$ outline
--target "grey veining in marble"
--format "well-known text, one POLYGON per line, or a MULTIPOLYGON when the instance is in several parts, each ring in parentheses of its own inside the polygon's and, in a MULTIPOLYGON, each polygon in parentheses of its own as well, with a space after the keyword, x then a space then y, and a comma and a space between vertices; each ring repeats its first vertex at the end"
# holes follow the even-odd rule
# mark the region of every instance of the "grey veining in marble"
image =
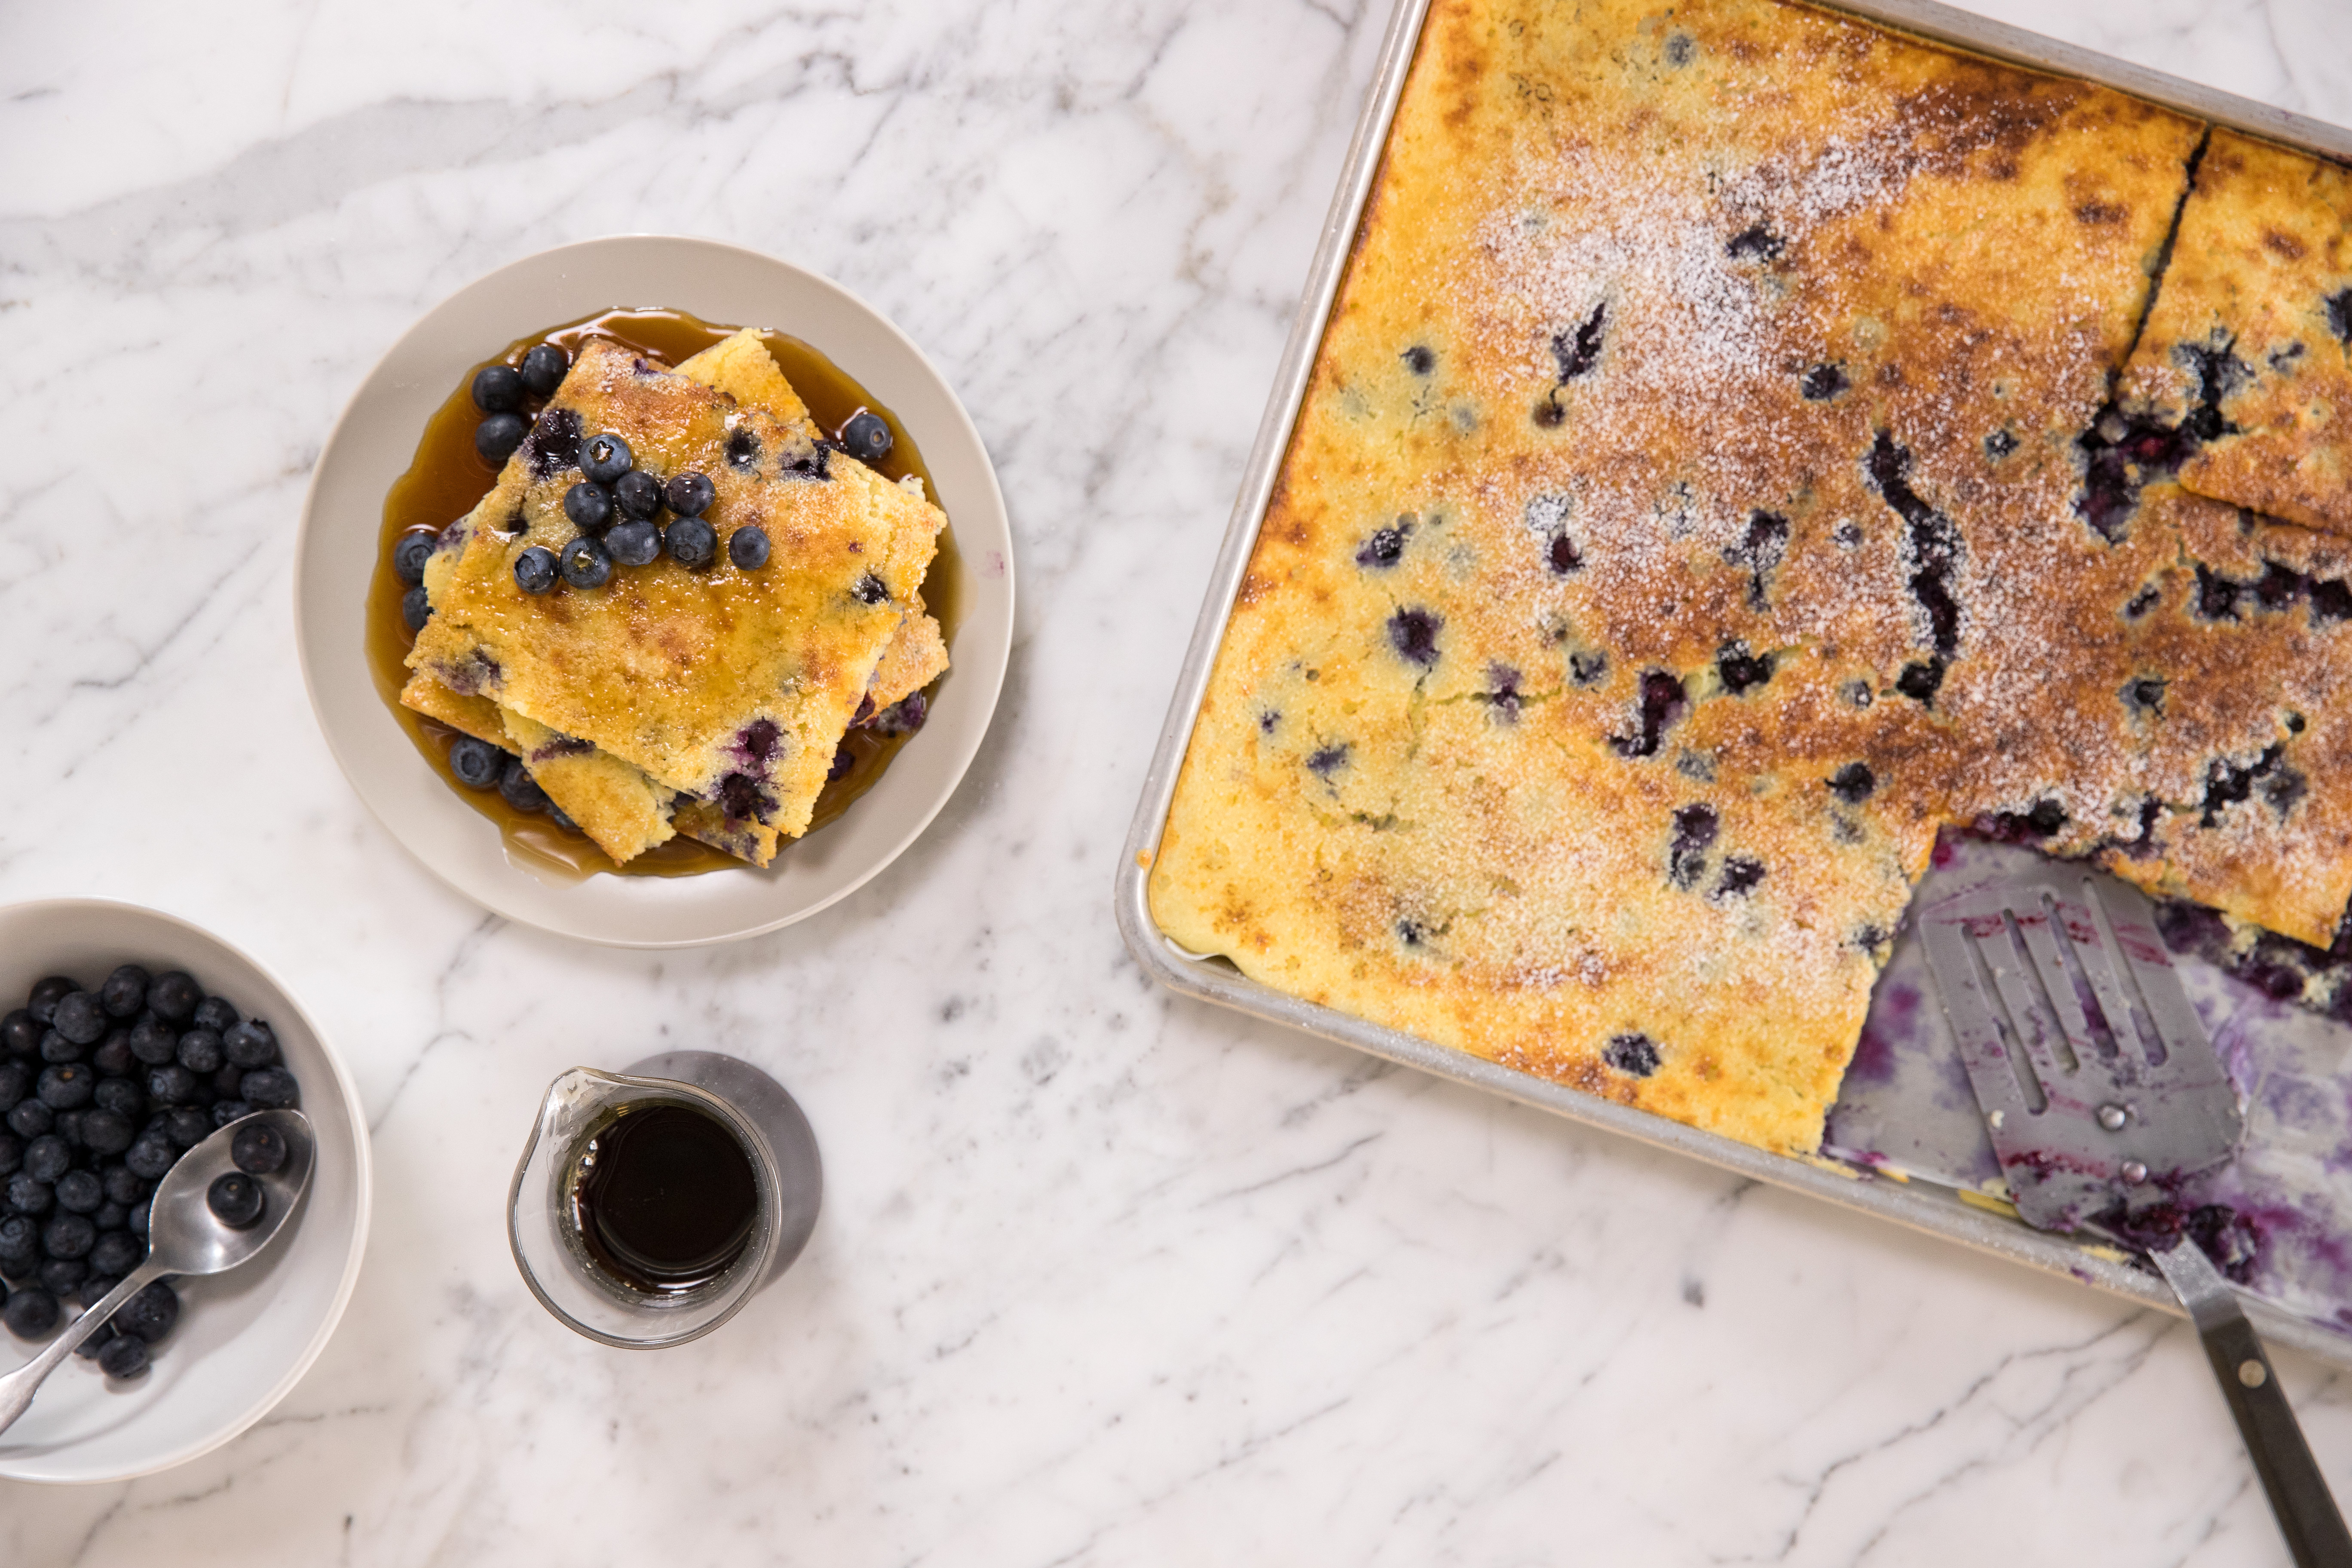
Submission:
MULTIPOLYGON (((270 2, 179 7, 98 2, 0 9, 0 898, 94 892, 157 904, 208 923, 281 972, 343 1049, 364 1091, 378 1150, 377 1223, 358 1298, 326 1356, 268 1421, 221 1452, 161 1477, 77 1491, 0 1486, 0 1560, 14 1563, 2280 1563, 2279 1540, 2186 1325, 1153 992, 1124 958, 1107 910, 1115 856, 1377 45, 1381 11, 1359 0, 889 0, 866 5, 270 2), (433 881, 364 814, 319 740, 291 653, 289 546, 307 471, 345 395, 402 327, 464 280, 545 245, 625 229, 709 234, 818 267, 878 304, 926 346, 964 397, 1001 468, 1024 573, 1021 631, 995 731, 954 803, 899 865, 821 920, 750 944, 664 956, 598 951, 490 921, 433 881), (541 1088, 574 1061, 614 1065, 666 1046, 717 1047, 767 1066, 803 1100, 826 1152, 829 1206, 800 1266, 722 1332, 679 1351, 632 1356, 572 1337, 519 1284, 500 1229, 506 1179, 541 1088)), ((2352 122, 2352 37, 2337 0, 1976 0, 2000 17, 2326 119, 2352 122)), ((2352 1494, 2352 1380, 2281 1358, 2322 1465, 2352 1494)))

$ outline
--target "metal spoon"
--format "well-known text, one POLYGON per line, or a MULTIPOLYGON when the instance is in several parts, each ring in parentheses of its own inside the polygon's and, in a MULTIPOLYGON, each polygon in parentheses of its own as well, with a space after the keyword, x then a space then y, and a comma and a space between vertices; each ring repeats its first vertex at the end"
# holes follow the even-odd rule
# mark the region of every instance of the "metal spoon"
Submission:
POLYGON ((184 1152, 162 1179, 151 1203, 147 1258, 101 1300, 73 1321, 26 1365, 0 1379, 0 1431, 4 1431, 25 1412, 46 1376, 131 1298, 159 1277, 217 1275, 247 1261, 262 1250, 293 1214, 311 1175, 314 1143, 307 1120, 298 1110, 276 1110, 255 1112, 222 1127, 184 1152), (216 1178, 236 1171, 230 1146, 238 1131, 259 1125, 274 1125, 285 1139, 289 1156, 278 1172, 254 1176, 267 1196, 260 1221, 241 1231, 221 1222, 207 1206, 207 1190, 216 1178))

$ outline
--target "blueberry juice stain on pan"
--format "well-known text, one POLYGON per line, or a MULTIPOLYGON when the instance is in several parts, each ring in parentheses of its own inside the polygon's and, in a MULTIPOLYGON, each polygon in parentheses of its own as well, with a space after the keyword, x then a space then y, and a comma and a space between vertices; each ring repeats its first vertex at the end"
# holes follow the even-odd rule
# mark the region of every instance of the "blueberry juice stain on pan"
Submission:
MULTIPOLYGON (((616 309, 521 338, 464 373, 425 428, 410 467, 388 491, 364 613, 367 658, 379 694, 431 766, 459 796, 499 825, 509 856, 559 876, 579 879, 593 874, 677 876, 746 867, 744 861, 681 835, 617 868, 583 836, 561 829, 531 801, 527 810, 494 791, 463 787, 449 762, 461 732, 400 705, 397 697, 409 674, 403 663, 415 638, 402 603, 410 591, 395 559, 404 539, 433 534, 469 512, 496 481, 498 469, 476 450, 476 431, 486 416, 472 395, 476 377, 491 366, 520 367, 532 348, 553 343, 572 356, 590 338, 604 338, 672 365, 730 336, 738 328, 709 323, 680 310, 616 309)), ((814 347, 781 331, 762 331, 761 338, 821 429, 872 441, 872 421, 880 420, 892 438, 887 455, 868 465, 890 481, 914 475, 935 503, 939 496, 920 453, 897 416, 814 347)), ((844 739, 850 766, 828 782, 814 805, 810 833, 831 822, 876 783, 910 735, 853 728, 844 739)), ((962 570, 950 517, 921 588, 927 609, 939 623, 952 652, 962 609, 962 570)))

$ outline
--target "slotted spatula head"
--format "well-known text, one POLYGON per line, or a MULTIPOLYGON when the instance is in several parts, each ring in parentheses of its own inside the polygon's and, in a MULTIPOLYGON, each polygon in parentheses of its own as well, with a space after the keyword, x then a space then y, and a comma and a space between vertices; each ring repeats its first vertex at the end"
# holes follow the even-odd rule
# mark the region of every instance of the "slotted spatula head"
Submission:
POLYGON ((2243 1128, 2237 1097, 2158 933, 2149 900, 2116 879, 2044 860, 2019 872, 1923 887, 1917 916, 1924 950, 2017 1208, 2028 1224, 2066 1232, 2105 1212, 2138 1208, 2176 1195, 2181 1179, 2231 1158, 2243 1128))

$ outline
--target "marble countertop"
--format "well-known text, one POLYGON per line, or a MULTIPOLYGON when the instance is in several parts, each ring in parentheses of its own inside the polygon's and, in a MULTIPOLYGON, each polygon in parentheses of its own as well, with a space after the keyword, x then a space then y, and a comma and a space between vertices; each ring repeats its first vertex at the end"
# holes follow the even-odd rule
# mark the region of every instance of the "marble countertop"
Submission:
MULTIPOLYGON (((1158 992, 1123 953, 1108 907, 1114 862, 1372 59, 1385 9, 1359 0, 880 0, 872 5, 285 4, 175 7, 95 1, 0 11, 0 900, 96 893, 155 904, 207 923, 280 971, 344 1051, 366 1100, 377 1155, 376 1222, 357 1297, 323 1359, 271 1417, 216 1454, 146 1480, 75 1490, 0 1485, 0 1559, 12 1563, 1624 1563, 2278 1564, 2284 1552, 2192 1335, 2166 1317, 1158 992), (664 955, 596 950, 489 919, 421 870, 360 806, 313 725, 292 651, 289 554, 306 476, 341 403, 383 347, 429 304, 489 268, 553 243, 628 229, 712 235, 820 268, 889 311, 946 370, 1001 465, 1024 576, 1014 659, 992 733, 955 801, 897 867, 820 920, 749 943, 664 955), (827 1206, 804 1259, 731 1325, 687 1349, 632 1355, 573 1337, 525 1293, 501 1231, 506 1182, 542 1086, 559 1070, 685 1045, 730 1050, 772 1070, 806 1105, 828 1162, 827 1206)), ((1990 15, 2340 123, 2352 123, 2352 41, 2336 0, 1974 0, 1990 15)), ((2280 1368, 2337 1491, 2352 1498, 2352 1377, 2285 1354, 2280 1368)))

